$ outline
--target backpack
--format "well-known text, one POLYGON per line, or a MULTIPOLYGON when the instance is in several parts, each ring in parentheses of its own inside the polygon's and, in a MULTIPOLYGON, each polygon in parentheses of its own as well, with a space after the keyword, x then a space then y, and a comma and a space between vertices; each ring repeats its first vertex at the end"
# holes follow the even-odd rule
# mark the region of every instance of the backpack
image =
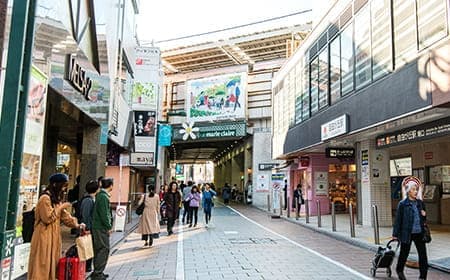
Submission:
POLYGON ((32 242, 31 241, 34 229, 35 217, 35 209, 34 207, 31 211, 23 212, 22 215, 22 234, 23 242, 26 243, 32 242))

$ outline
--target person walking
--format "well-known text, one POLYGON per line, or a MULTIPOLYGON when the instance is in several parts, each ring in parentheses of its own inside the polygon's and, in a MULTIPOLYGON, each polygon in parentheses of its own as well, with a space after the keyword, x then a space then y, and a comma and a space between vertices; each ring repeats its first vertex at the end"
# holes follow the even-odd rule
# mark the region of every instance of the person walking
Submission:
POLYGON ((228 183, 225 183, 225 187, 224 185, 222 192, 222 197, 226 206, 227 204, 228 206, 230 198, 231 194, 231 188, 228 183))
POLYGON ((92 232, 94 255, 94 271, 91 275, 92 280, 106 279, 108 275, 103 273, 107 263, 110 251, 110 235, 112 231, 112 220, 110 208, 110 196, 113 186, 113 178, 107 178, 102 180, 101 189, 96 195, 94 209, 92 227, 92 232))
POLYGON ((298 218, 300 215, 301 209, 301 205, 304 204, 304 200, 301 187, 301 184, 298 184, 296 189, 294 192, 294 203, 296 210, 296 220, 298 220, 298 218))
POLYGON ((84 228, 85 224, 79 224, 76 218, 71 216, 67 210, 72 204, 68 202, 63 202, 64 194, 67 190, 68 184, 68 179, 67 175, 60 173, 52 175, 49 179, 49 185, 43 192, 39 199, 35 209, 35 215, 34 232, 31 240, 27 279, 34 280, 41 279, 52 280, 56 279, 57 268, 58 262, 61 256, 61 251, 62 241, 60 224, 62 223, 72 228, 84 228))
POLYGON ((194 222, 194 227, 198 226, 197 225, 198 215, 198 209, 200 205, 200 203, 201 197, 197 186, 193 186, 191 190, 191 192, 188 197, 189 207, 189 214, 188 219, 190 222, 188 227, 192 227, 192 223, 194 222))
MULTIPOLYGON (((98 191, 99 187, 96 181, 90 180, 85 186, 86 192, 80 202, 80 221, 84 223, 87 231, 92 231, 93 212, 94 214, 95 197, 98 191)), ((86 272, 92 272, 92 259, 88 259, 86 262, 86 272)))
POLYGON ((189 201, 187 200, 189 195, 190 195, 193 185, 193 183, 192 181, 188 181, 188 185, 182 189, 183 205, 184 210, 183 213, 182 219, 182 223, 186 222, 185 221, 186 216, 188 217, 187 220, 188 223, 191 223, 191 221, 189 221, 189 214, 188 216, 189 210, 189 201))
POLYGON ((426 221, 426 215, 425 206, 422 200, 418 199, 417 196, 419 186, 413 181, 408 181, 405 185, 406 198, 399 202, 397 209, 392 237, 400 242, 400 253, 396 267, 396 271, 400 280, 406 279, 404 272, 405 263, 409 254, 412 242, 414 241, 419 257, 419 266, 420 274, 419 279, 427 279, 428 263, 425 241, 424 243, 424 228, 426 221))
POLYGON ((159 198, 155 193, 155 189, 153 185, 150 185, 148 188, 149 195, 147 197, 145 193, 140 199, 139 204, 144 203, 145 205, 142 215, 140 216, 139 225, 137 231, 139 233, 141 233, 143 242, 145 240, 144 246, 153 246, 153 237, 160 234, 160 226, 158 217, 160 213, 160 202, 159 198))
POLYGON ((164 200, 166 204, 166 213, 168 221, 167 224, 167 231, 169 236, 173 234, 173 228, 179 209, 179 204, 181 200, 181 196, 178 190, 178 188, 177 183, 173 181, 169 185, 169 192, 165 193, 164 196, 164 200))
POLYGON ((211 188, 210 184, 206 183, 205 186, 205 190, 203 191, 202 198, 202 206, 204 211, 205 217, 206 227, 208 227, 208 225, 211 219, 212 207, 214 206, 213 201, 213 197, 217 195, 215 191, 211 189, 211 188))

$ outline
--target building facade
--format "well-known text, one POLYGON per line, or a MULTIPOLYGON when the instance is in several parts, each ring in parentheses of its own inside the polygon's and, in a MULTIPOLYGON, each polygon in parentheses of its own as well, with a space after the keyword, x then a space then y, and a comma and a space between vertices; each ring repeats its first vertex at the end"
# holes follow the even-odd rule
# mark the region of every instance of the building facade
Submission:
POLYGON ((293 160, 290 168, 291 188, 300 183, 306 197, 310 202, 310 213, 317 214, 316 201, 321 201, 321 213, 329 213, 331 202, 335 202, 338 211, 348 212, 351 204, 361 225, 373 224, 371 211, 372 205, 378 205, 380 226, 391 226, 397 203, 401 198, 400 186, 404 176, 416 175, 425 183, 424 198, 428 208, 428 219, 435 223, 448 224, 449 196, 448 186, 449 144, 449 83, 448 52, 449 32, 448 1, 416 1, 412 0, 354 1, 342 0, 335 3, 290 60, 286 62, 273 80, 273 90, 274 100, 279 100, 274 109, 274 133, 274 158, 293 160))

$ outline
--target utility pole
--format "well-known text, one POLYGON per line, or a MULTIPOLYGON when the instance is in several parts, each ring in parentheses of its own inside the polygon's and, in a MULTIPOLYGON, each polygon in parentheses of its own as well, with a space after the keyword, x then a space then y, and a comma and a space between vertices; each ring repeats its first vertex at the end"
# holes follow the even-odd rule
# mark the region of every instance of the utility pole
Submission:
POLYGON ((0 230, 1 264, 8 264, 2 267, 1 275, 10 277, 10 272, 14 247, 15 232, 17 215, 17 207, 20 185, 20 178, 25 128, 25 121, 27 109, 29 75, 32 56, 32 50, 34 35, 34 21, 36 5, 36 0, 24 0, 22 1, 14 1, 12 12, 10 33, 5 80, 5 84, 3 92, 2 114, 0 122, 0 155, 0 185, 4 194, 7 199, 0 201, 0 230))

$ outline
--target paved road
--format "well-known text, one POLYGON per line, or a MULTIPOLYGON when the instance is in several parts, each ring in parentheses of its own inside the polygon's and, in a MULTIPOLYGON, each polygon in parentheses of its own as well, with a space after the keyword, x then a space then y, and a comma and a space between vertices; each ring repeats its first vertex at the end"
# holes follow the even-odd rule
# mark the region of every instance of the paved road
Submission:
MULTIPOLYGON (((110 258, 106 273, 110 274, 110 279, 272 279, 370 279, 369 274, 370 263, 373 253, 330 238, 284 220, 272 220, 265 212, 249 207, 237 206, 233 209, 225 207, 215 207, 213 215, 213 227, 205 228, 201 222, 196 228, 189 228, 185 225, 179 224, 174 235, 168 237, 164 232, 151 248, 142 248, 143 243, 138 234, 133 233, 115 250, 110 258)), ((435 271, 430 271, 429 279, 449 279, 450 275, 435 271)), ((413 279, 418 277, 418 270, 407 269, 407 274, 413 279)), ((380 271, 378 279, 385 277, 385 273, 380 271)))

